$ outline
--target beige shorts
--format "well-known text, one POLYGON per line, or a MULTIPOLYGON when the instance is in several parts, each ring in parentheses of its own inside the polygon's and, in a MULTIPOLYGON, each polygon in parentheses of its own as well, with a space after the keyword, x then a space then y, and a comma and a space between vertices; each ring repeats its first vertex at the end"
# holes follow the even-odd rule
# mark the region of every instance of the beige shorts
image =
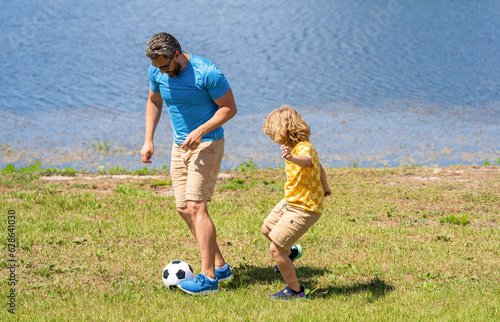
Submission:
POLYGON ((280 247, 284 249, 290 248, 309 228, 319 220, 320 215, 314 212, 308 211, 298 207, 286 204, 286 200, 282 199, 270 213, 264 221, 264 223, 270 231, 269 236, 272 241, 280 247))
POLYGON ((212 196, 219 171, 224 152, 224 139, 219 140, 203 142, 194 150, 183 150, 180 145, 174 142, 172 147, 171 158, 171 176, 176 202, 176 207, 181 208, 187 208, 187 200, 198 201, 210 201, 212 196))

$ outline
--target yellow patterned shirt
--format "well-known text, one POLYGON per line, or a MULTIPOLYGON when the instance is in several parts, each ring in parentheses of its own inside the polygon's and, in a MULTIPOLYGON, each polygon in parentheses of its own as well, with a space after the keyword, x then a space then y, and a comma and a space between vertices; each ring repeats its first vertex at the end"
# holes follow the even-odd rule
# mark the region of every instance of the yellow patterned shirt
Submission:
POLYGON ((307 141, 298 143, 290 152, 295 156, 307 156, 311 158, 313 166, 309 168, 301 167, 292 162, 286 160, 286 169, 287 181, 285 184, 285 198, 287 203, 294 206, 317 213, 321 215, 323 210, 323 204, 324 194, 321 182, 321 175, 319 157, 313 145, 307 141))

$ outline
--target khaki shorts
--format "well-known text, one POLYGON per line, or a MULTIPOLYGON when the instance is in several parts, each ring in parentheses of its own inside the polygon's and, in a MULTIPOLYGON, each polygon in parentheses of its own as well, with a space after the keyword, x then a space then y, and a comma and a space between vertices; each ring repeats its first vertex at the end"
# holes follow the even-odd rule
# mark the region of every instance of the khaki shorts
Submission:
POLYGON ((187 200, 198 201, 210 201, 212 196, 219 171, 224 152, 224 138, 216 141, 211 141, 201 142, 199 146, 194 150, 183 150, 180 145, 174 142, 172 147, 171 158, 171 176, 176 202, 176 208, 187 208, 187 200))
POLYGON ((286 204, 286 200, 282 199, 275 207, 264 221, 264 223, 270 231, 269 236, 272 241, 280 247, 284 249, 287 249, 294 245, 297 240, 314 224, 319 220, 320 216, 319 214, 305 210, 301 208, 286 204))

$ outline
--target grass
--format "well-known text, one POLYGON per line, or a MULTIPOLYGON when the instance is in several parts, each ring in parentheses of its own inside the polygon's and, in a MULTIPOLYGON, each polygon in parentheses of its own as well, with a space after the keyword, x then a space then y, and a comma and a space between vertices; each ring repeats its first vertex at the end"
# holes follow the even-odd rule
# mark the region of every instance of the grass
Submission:
POLYGON ((459 217, 458 217, 453 214, 451 214, 447 216, 440 219, 440 222, 443 223, 448 223, 460 225, 466 225, 470 223, 470 222, 467 218, 468 214, 465 214, 459 217))
POLYGON ((111 142, 109 141, 103 141, 97 140, 92 146, 98 151, 109 151, 111 147, 111 142))
POLYGON ((168 186, 170 186, 172 185, 172 180, 170 179, 168 180, 158 180, 154 182, 149 186, 153 187, 168 186))
POLYGON ((245 179, 236 177, 234 177, 221 184, 221 185, 217 187, 217 190, 222 191, 231 190, 248 189, 252 186, 255 186, 255 180, 254 180, 249 184, 245 184, 245 179))
POLYGON ((500 165, 500 157, 496 162, 495 164, 495 162, 491 162, 487 160, 486 159, 483 163, 483 165, 488 166, 496 165, 500 165))
POLYGON ((181 259, 191 264, 197 273, 201 268, 196 243, 176 210, 174 197, 158 195, 158 189, 171 189, 168 170, 147 171, 156 178, 140 177, 117 179, 100 174, 139 174, 125 169, 102 170, 81 176, 79 171, 61 181, 42 180, 42 175, 51 175, 39 165, 22 169, 2 169, 0 176, 0 204, 3 214, 0 267, 4 273, 0 289, 2 298, 7 299, 11 287, 7 285, 8 249, 8 210, 16 211, 16 314, 7 314, 6 300, 2 303, 2 320, 155 320, 212 321, 355 320, 500 320, 500 170, 498 166, 430 168, 423 167, 326 169, 332 191, 321 219, 300 241, 305 253, 296 263, 299 280, 309 289, 308 300, 288 303, 267 300, 266 295, 284 287, 281 276, 272 271, 273 263, 268 252, 268 242, 260 232, 261 223, 267 214, 283 196, 284 170, 258 170, 248 163, 217 184, 209 210, 216 226, 221 251, 233 268, 234 280, 220 288, 219 294, 206 297, 194 297, 163 287, 161 271, 172 260, 181 259))
POLYGON ((239 165, 237 169, 239 172, 243 172, 257 169, 257 164, 255 163, 254 162, 252 158, 249 158, 248 161, 244 162, 243 162, 239 165))

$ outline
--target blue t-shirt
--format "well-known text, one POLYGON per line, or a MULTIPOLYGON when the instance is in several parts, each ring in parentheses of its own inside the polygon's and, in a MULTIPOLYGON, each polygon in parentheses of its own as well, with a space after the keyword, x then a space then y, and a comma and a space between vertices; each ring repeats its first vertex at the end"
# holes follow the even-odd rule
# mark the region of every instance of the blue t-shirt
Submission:
MULTIPOLYGON (((187 53, 190 57, 189 63, 183 71, 174 78, 170 78, 167 74, 161 74, 160 69, 152 65, 149 69, 149 73, 150 87, 153 92, 161 92, 161 95, 166 104, 171 121, 173 130, 174 141, 179 144, 183 143, 189 133, 210 119, 220 107, 214 101, 222 96, 229 90, 230 86, 223 74, 215 64, 202 57, 187 53)), ((202 141, 215 141, 223 138, 224 132, 222 126, 208 133, 203 137, 202 141)))

